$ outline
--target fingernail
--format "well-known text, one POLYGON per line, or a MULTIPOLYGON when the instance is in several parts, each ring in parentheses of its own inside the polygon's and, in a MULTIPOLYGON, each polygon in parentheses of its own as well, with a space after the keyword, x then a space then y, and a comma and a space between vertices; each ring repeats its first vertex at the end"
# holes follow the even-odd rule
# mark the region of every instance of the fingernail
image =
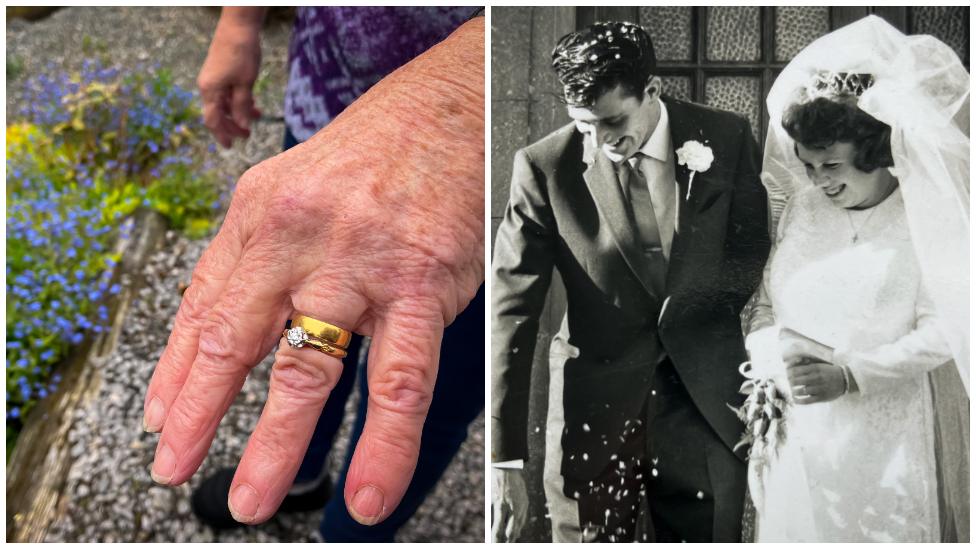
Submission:
POLYGON ((158 396, 152 398, 146 411, 143 421, 143 427, 146 432, 156 433, 161 430, 164 419, 165 410, 161 400, 158 396))
POLYGON ((240 484, 232 490, 229 500, 229 509, 234 519, 239 522, 246 523, 254 519, 257 512, 260 501, 259 495, 252 487, 246 484, 240 484))
POLYGON ((176 466, 176 455, 168 445, 162 445, 158 450, 151 471, 151 476, 154 481, 161 484, 168 484, 174 474, 176 466))
POLYGON ((362 485, 355 494, 351 503, 350 514, 356 521, 364 525, 370 526, 377 523, 384 510, 383 493, 376 487, 369 485, 362 485))

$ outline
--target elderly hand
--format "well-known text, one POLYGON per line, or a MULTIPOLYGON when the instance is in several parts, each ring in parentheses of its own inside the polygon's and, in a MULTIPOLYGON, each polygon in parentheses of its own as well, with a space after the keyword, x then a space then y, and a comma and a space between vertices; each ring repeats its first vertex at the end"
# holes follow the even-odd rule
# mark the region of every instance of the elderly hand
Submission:
MULTIPOLYGON (((348 471, 344 496, 354 519, 372 525, 388 517, 400 502, 416 466, 422 430, 434 386, 442 331, 474 296, 484 276, 484 22, 479 17, 460 28, 446 40, 377 84, 311 140, 252 168, 239 181, 223 226, 199 261, 176 318, 175 325, 146 394, 144 412, 147 431, 162 431, 151 472, 155 481, 173 486, 187 481, 204 459, 219 423, 252 368, 278 343, 285 321, 296 312, 373 337, 368 372, 369 400, 365 426, 348 471)), ((267 402, 240 462, 230 490, 229 509, 240 522, 257 523, 272 517, 293 481, 321 410, 340 374, 342 362, 308 347, 296 349, 280 344, 272 370, 267 402)))
POLYGON ((249 138, 250 121, 259 117, 261 113, 255 106, 252 89, 258 75, 261 58, 259 33, 267 8, 255 7, 225 7, 222 11, 210 48, 197 80, 203 104, 203 122, 223 147, 230 147, 234 138, 249 138))
POLYGON ((783 328, 780 332, 781 347, 791 394, 795 403, 803 405, 831 401, 843 395, 846 387, 844 369, 840 366, 833 364, 833 349, 788 328, 783 328))

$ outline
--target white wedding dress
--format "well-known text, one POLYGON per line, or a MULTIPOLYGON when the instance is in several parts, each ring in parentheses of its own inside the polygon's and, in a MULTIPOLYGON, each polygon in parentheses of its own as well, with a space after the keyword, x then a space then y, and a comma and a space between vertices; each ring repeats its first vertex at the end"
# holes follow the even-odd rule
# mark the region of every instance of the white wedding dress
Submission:
MULTIPOLYGON (((825 403, 788 406, 785 417, 785 441, 750 485, 757 507, 757 541, 940 541, 932 399, 927 372, 951 360, 951 353, 932 319, 932 306, 921 285, 920 272, 906 223, 901 191, 897 190, 874 208, 857 211, 838 208, 817 188, 808 186, 793 196, 784 211, 759 297, 757 314, 772 314, 777 326, 789 328, 835 349, 836 362, 849 366, 860 391, 825 403)), ((785 371, 770 372, 779 389, 786 394, 785 371)))
POLYGON ((756 417, 773 416, 767 435, 783 428, 786 437, 778 444, 760 437, 750 450, 749 488, 757 510, 756 539, 762 541, 969 541, 970 192, 968 115, 970 75, 953 50, 932 36, 906 35, 873 14, 818 38, 801 51, 779 74, 766 99, 770 119, 761 174, 777 233, 746 341, 751 360, 739 370, 750 379, 743 388, 765 389, 770 378, 788 396, 777 328, 786 327, 835 349, 834 362, 849 366, 859 390, 825 403, 786 406, 783 420, 776 419, 775 406, 758 406, 766 391, 753 390, 742 413, 752 435, 761 434, 767 422, 756 417), (873 208, 856 212, 835 207, 810 181, 782 124, 783 113, 793 105, 840 92, 850 75, 871 75, 873 81, 855 92, 857 108, 891 127, 890 147, 899 189, 873 208))

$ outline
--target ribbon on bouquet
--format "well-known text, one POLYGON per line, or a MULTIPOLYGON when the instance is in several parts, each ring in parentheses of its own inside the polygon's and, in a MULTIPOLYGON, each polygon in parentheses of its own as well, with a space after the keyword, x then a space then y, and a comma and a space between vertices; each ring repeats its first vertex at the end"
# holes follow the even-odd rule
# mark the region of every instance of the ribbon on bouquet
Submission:
POLYGON ((789 400, 777 388, 773 378, 774 373, 783 369, 782 362, 778 355, 778 328, 772 327, 751 334, 747 341, 752 361, 743 362, 739 367, 739 372, 745 379, 738 392, 747 396, 740 408, 729 406, 746 427, 734 450, 748 445, 750 492, 757 507, 761 507, 763 496, 762 475, 763 469, 777 453, 786 438, 785 417, 789 400))

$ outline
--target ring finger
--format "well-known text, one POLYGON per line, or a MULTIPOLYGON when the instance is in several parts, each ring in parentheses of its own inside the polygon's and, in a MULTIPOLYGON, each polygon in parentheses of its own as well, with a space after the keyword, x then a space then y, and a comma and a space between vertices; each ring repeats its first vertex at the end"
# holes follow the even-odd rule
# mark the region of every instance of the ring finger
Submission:
MULTIPOLYGON (((293 482, 322 410, 341 374, 343 365, 341 360, 308 346, 293 349, 282 337, 272 369, 267 402, 243 455, 231 486, 228 505, 236 520, 246 523, 264 522, 274 514, 293 482)), ((342 299, 339 292, 329 292, 335 298, 326 300, 312 299, 316 306, 309 302, 309 293, 299 293, 294 300, 295 309, 300 313, 346 328, 354 326, 366 307, 359 299, 342 299)))

